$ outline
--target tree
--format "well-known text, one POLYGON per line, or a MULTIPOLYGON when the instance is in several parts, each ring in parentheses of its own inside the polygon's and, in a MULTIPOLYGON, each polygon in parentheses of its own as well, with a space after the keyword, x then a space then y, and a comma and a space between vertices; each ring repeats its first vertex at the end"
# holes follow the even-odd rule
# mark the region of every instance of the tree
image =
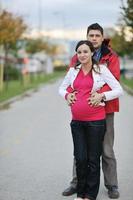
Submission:
POLYGON ((27 27, 23 20, 20 16, 16 16, 10 12, 6 11, 7 10, 2 10, 0 13, 0 47, 1 45, 4 52, 4 63, 0 64, 0 89, 2 92, 3 86, 3 76, 5 76, 5 78, 7 81, 8 84, 8 79, 9 79, 7 71, 8 67, 8 56, 9 50, 10 50, 12 45, 14 45, 21 36, 24 31, 25 31, 27 27))
POLYGON ((33 39, 35 40, 31 39, 28 39, 26 43, 26 51, 29 53, 33 54, 37 52, 43 51, 49 55, 52 56, 56 54, 57 52, 57 45, 51 44, 50 42, 44 41, 45 40, 38 38, 40 39, 33 39))
POLYGON ((12 45, 14 45, 24 32, 25 31, 27 27, 23 20, 20 16, 16 16, 13 14, 5 10, 3 10, 0 14, 0 45, 2 45, 4 50, 5 56, 5 63, 7 60, 9 49, 10 49, 12 45))
POLYGON ((117 52, 118 55, 122 57, 126 54, 126 50, 125 46, 126 48, 126 44, 124 31, 123 28, 119 34, 116 30, 115 34, 111 37, 111 46, 115 52, 117 52))
POLYGON ((126 25, 131 28, 132 29, 130 29, 133 34, 133 0, 127 0, 127 6, 125 6, 123 0, 121 0, 122 4, 121 10, 122 8, 122 13, 123 19, 126 25))
POLYGON ((127 29, 128 33, 127 32, 128 36, 130 32, 130 39, 126 40, 125 39, 126 37, 123 38, 122 36, 121 41, 121 45, 123 49, 124 50, 126 55, 128 55, 133 56, 133 0, 127 0, 127 3, 125 7, 124 2, 124 0, 121 0, 122 6, 121 5, 122 13, 121 11, 123 22, 121 26, 123 31, 122 33, 121 31, 121 37, 122 35, 122 34, 126 32, 127 29), (124 26, 124 30, 123 28, 124 26), (124 42, 124 46, 123 44, 124 42), (124 49, 125 47, 125 51, 124 49))
POLYGON ((46 48, 47 50, 47 43, 45 42, 41 39, 27 39, 25 47, 26 47, 26 51, 29 53, 33 54, 37 52, 44 51, 46 48))

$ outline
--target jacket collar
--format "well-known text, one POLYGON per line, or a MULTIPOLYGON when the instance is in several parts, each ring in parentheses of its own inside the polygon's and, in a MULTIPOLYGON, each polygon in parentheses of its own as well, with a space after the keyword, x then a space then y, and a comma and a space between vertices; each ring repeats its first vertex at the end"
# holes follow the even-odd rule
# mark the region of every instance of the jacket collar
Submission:
POLYGON ((111 53, 110 48, 109 50, 109 46, 108 48, 105 44, 102 44, 101 49, 101 57, 105 56, 106 55, 111 53))
MULTIPOLYGON (((81 68, 81 64, 79 65, 78 66, 75 71, 75 73, 79 72, 79 71, 81 68)), ((93 67, 97 70, 98 69, 96 64, 94 64, 93 67)), ((93 69, 92 71, 94 71, 93 69)))

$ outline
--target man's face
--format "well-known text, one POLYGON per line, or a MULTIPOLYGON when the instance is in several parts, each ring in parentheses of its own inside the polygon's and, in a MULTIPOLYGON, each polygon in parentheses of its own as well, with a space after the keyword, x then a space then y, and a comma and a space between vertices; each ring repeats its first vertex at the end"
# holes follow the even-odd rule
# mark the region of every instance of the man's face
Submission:
POLYGON ((87 40, 89 40, 93 45, 95 49, 99 49, 97 48, 101 47, 102 43, 104 39, 103 35, 102 34, 99 30, 90 30, 87 36, 87 40))

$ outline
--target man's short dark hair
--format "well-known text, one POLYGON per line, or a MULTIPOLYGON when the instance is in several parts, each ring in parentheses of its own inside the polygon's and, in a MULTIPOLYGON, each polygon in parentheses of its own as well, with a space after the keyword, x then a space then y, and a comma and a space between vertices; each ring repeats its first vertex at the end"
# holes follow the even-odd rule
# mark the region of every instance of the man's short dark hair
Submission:
POLYGON ((103 36, 103 28, 97 23, 93 23, 95 24, 90 24, 92 25, 88 26, 87 31, 87 35, 88 35, 90 30, 99 30, 103 36))

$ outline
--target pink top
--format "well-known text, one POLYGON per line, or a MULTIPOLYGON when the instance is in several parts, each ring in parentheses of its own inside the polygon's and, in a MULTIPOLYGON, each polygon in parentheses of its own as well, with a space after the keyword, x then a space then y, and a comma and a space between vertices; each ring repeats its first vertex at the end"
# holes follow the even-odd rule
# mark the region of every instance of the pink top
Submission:
POLYGON ((76 101, 71 107, 72 117, 73 120, 88 121, 100 120, 105 118, 105 108, 102 106, 94 107, 89 105, 87 100, 90 96, 90 93, 92 89, 93 84, 93 80, 91 72, 86 75, 85 76, 82 70, 83 69, 81 69, 76 78, 74 81, 73 86, 75 91, 76 90, 78 92, 76 95, 77 100, 76 101))

